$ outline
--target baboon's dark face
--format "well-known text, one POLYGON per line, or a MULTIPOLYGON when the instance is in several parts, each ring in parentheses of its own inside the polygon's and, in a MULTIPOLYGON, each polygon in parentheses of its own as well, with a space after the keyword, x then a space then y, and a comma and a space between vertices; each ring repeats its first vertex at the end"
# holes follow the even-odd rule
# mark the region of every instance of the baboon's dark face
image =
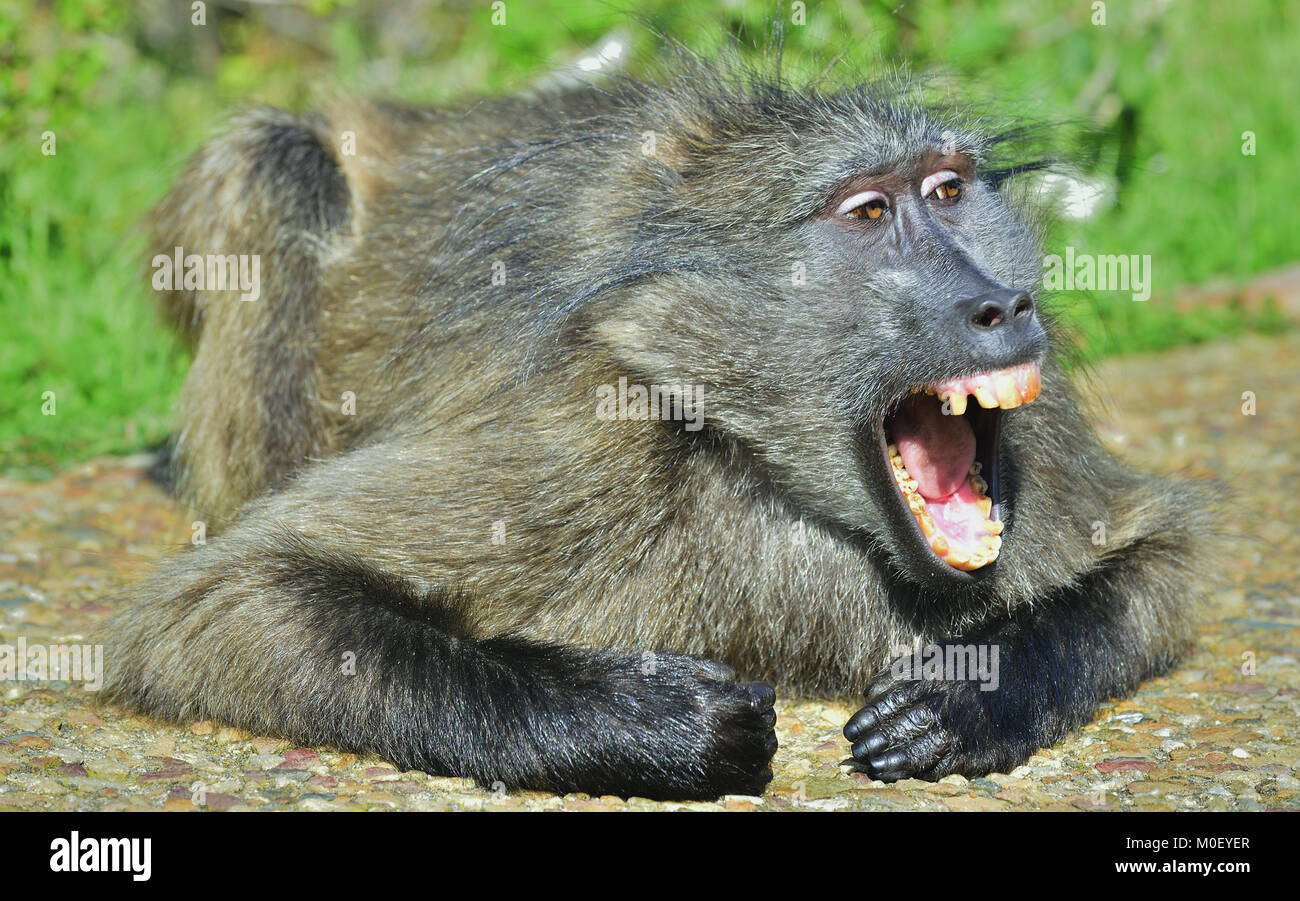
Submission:
POLYGON ((841 371, 849 405, 858 405, 859 455, 864 478, 912 570, 977 572, 997 560, 1003 538, 1000 430, 1002 413, 1036 399, 1040 389, 1039 364, 1046 351, 1046 335, 1036 315, 1030 272, 1016 270, 1028 242, 999 197, 979 176, 973 156, 930 148, 890 166, 845 179, 804 227, 806 239, 833 268, 833 280, 846 286, 844 297, 859 300, 869 312, 840 324, 861 334, 844 349, 859 372, 841 371))
POLYGON ((921 580, 946 584, 990 577, 1003 540, 1004 505, 1015 502, 999 473, 1009 449, 999 438, 1004 415, 1036 398, 1048 343, 1033 296, 1041 259, 1036 243, 978 163, 988 139, 956 135, 919 115, 850 105, 799 135, 786 122, 759 137, 749 133, 682 172, 673 197, 655 219, 672 223, 700 248, 687 270, 642 286, 602 328, 623 359, 646 378, 703 384, 708 427, 740 440, 760 461, 772 483, 797 505, 865 534, 906 572, 921 580))

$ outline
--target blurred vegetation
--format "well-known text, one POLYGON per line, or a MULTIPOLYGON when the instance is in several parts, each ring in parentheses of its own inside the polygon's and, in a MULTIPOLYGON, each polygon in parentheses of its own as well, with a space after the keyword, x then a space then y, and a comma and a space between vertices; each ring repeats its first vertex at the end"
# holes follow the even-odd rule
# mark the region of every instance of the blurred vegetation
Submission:
MULTIPOLYGON (((702 52, 732 42, 761 53, 774 15, 792 20, 792 3, 650 0, 622 6, 603 0, 506 0, 506 25, 493 26, 491 3, 324 0, 57 2, 0 1, 0 471, 36 475, 84 455, 139 450, 166 438, 168 413, 188 361, 155 320, 144 280, 142 221, 188 155, 233 109, 252 100, 302 109, 325 87, 438 103, 465 96, 519 89, 621 27, 632 40, 631 72, 653 67, 660 33, 702 52), (55 391, 58 416, 42 416, 42 393, 55 391)), ((1093 24, 1101 5, 1075 0, 843 0, 837 3, 808 0, 805 24, 788 26, 784 58, 787 71, 817 74, 838 57, 846 73, 870 73, 895 64, 945 74, 1033 120, 1058 122, 1057 135, 1086 173, 1113 186, 1114 203, 1087 221, 1056 224, 1049 233, 1049 250, 1152 255, 1157 298, 1143 304, 1115 292, 1065 296, 1086 359, 1281 326, 1278 314, 1229 308, 1180 315, 1161 300, 1182 284, 1241 277, 1300 258, 1300 227, 1288 194, 1296 153, 1295 62, 1300 46, 1297 7, 1285 0, 1107 2, 1105 25, 1093 24), (1240 151, 1246 130, 1256 134, 1257 156, 1240 151)))

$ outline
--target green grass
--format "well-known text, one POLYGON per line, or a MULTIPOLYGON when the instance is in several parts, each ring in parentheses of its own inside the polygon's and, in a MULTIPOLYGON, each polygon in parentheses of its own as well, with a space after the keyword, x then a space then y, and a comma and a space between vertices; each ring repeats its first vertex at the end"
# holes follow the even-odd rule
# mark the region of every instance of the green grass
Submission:
MULTIPOLYGON (((506 27, 493 27, 488 5, 422 11, 418 27, 380 28, 386 5, 312 0, 314 30, 288 37, 271 32, 260 19, 227 17, 199 29, 188 24, 189 4, 175 4, 177 22, 146 21, 143 11, 106 0, 58 3, 34 9, 22 0, 0 1, 0 471, 35 476, 92 454, 129 452, 161 442, 187 360, 155 320, 144 279, 142 220, 192 150, 238 105, 255 99, 297 109, 310 104, 322 85, 440 103, 465 94, 514 90, 620 25, 634 35, 634 72, 654 62, 658 29, 703 52, 736 39, 745 47, 763 46, 772 11, 790 4, 657 0, 623 8, 601 0, 511 0, 506 27), (42 133, 56 133, 57 155, 41 155, 42 133), (55 392, 57 415, 43 415, 43 395, 55 392)), ((1117 180, 1119 204, 1091 221, 1053 226, 1048 250, 1151 255, 1156 300, 1137 304, 1120 293, 1064 296, 1085 359, 1279 328, 1280 316, 1227 309, 1180 315, 1160 300, 1184 285, 1249 275, 1300 258, 1300 215, 1289 201, 1297 142, 1292 61, 1300 50, 1300 16, 1283 1, 1176 3, 1108 3, 1108 24, 1094 27, 1090 4, 1071 0, 950 0, 905 4, 809 2, 806 25, 788 27, 784 63, 788 72, 816 74, 838 55, 844 71, 869 73, 904 60, 914 69, 950 75, 999 107, 1056 124, 1051 133, 1088 174, 1117 180), (1257 156, 1240 153, 1245 130, 1256 133, 1257 156)))

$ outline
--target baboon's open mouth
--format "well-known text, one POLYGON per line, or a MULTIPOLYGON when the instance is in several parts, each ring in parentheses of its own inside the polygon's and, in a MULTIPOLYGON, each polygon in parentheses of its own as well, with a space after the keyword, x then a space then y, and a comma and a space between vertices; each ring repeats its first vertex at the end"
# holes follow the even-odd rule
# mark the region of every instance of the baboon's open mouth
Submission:
POLYGON ((883 431, 889 466, 902 500, 916 522, 931 551, 948 566, 961 571, 973 571, 994 562, 1000 552, 1003 526, 998 511, 997 446, 1001 412, 1035 400, 1040 390, 1040 366, 1033 362, 1005 369, 941 381, 914 388, 884 420, 883 431), (972 394, 976 403, 967 403, 972 394))

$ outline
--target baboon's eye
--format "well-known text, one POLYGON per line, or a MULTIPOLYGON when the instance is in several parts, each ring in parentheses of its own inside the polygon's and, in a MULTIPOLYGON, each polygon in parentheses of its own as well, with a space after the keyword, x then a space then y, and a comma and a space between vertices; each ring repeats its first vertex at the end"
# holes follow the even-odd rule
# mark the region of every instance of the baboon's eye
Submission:
POLYGON ((845 200, 838 208, 837 214, 850 219, 878 220, 889 210, 889 204, 887 199, 881 192, 872 190, 858 193, 845 200))
POLYGON ((946 201, 952 201, 959 198, 963 189, 963 179, 951 170, 942 170, 929 175, 923 182, 921 188, 922 198, 946 201))

